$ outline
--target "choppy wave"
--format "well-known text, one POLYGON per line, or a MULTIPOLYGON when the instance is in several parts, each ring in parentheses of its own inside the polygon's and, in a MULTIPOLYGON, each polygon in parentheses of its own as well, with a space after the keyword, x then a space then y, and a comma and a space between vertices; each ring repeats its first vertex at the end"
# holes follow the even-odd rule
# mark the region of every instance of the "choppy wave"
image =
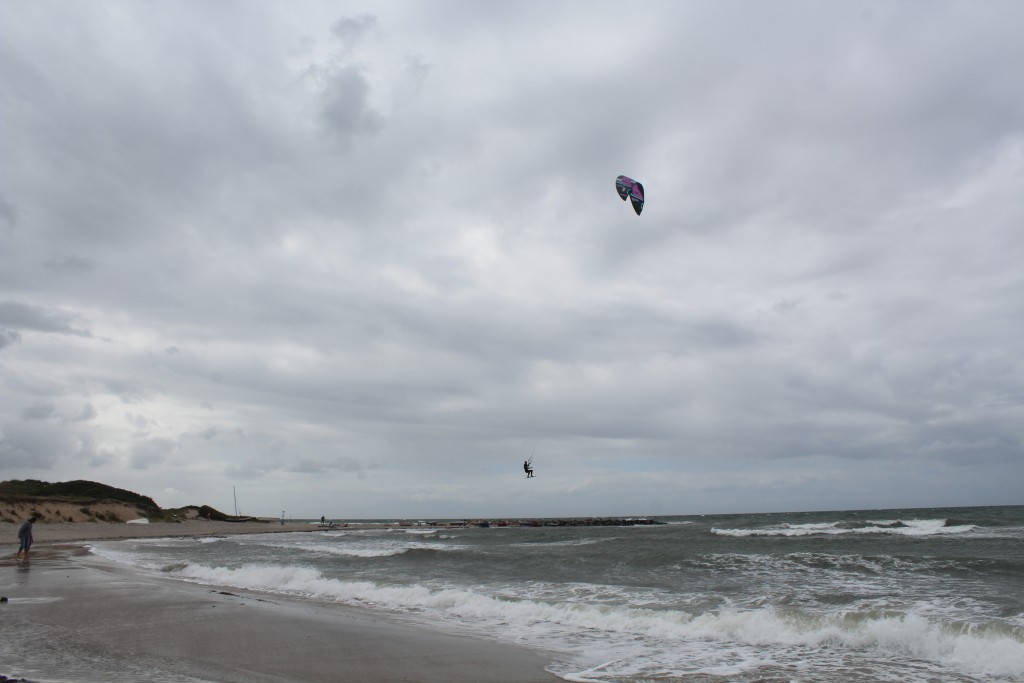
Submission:
POLYGON ((734 553, 712 554, 695 557, 685 562, 688 567, 709 572, 727 572, 772 579, 779 577, 794 577, 801 581, 805 575, 815 575, 840 580, 852 574, 863 580, 867 577, 886 577, 898 572, 935 573, 953 569, 962 569, 969 566, 969 561, 943 559, 910 561, 893 555, 880 555, 838 554, 807 552, 798 552, 783 555, 734 553))
POLYGON ((207 544, 221 542, 233 538, 226 535, 210 535, 208 536, 189 536, 167 537, 146 537, 130 540, 134 545, 144 546, 148 545, 157 546, 207 544))
POLYGON ((799 524, 784 523, 773 526, 728 529, 712 528, 711 533, 715 535, 737 537, 766 536, 778 536, 787 537, 821 535, 889 534, 904 536, 930 536, 962 534, 977 529, 977 525, 969 524, 950 526, 945 519, 916 519, 914 520, 871 520, 856 523, 830 522, 799 524))
POLYGON ((587 538, 583 539, 574 539, 566 540, 544 541, 540 542, 536 541, 509 544, 509 547, 528 548, 574 547, 592 545, 612 541, 615 539, 601 538, 587 538))
MULTIPOLYGON (((679 610, 662 610, 575 602, 511 599, 458 588, 434 589, 421 585, 390 586, 368 581, 349 581, 327 578, 312 568, 274 565, 249 565, 233 569, 192 563, 172 568, 169 573, 189 581, 405 611, 424 612, 496 633, 512 630, 535 643, 549 648, 560 639, 567 651, 587 646, 587 639, 599 634, 601 642, 641 638, 662 650, 661 657, 671 657, 670 652, 696 644, 708 651, 764 647, 805 648, 822 656, 863 652, 902 655, 967 674, 1012 677, 1024 677, 1024 632, 1019 628, 948 623, 910 611, 859 612, 843 610, 817 615, 795 610, 784 611, 769 607, 750 610, 731 609, 695 614, 679 610)), ((602 671, 621 675, 628 652, 612 667, 602 665, 602 671)), ((700 667, 720 666, 727 660, 735 662, 735 653, 715 664, 705 655, 700 667)), ((674 664, 682 672, 695 672, 682 659, 674 664)), ((591 680, 605 680, 591 666, 591 680)), ((650 660, 649 650, 642 659, 650 660)))
MULTIPOLYGON (((261 546, 269 549, 322 557, 340 557, 374 559, 398 556, 410 553, 444 553, 465 550, 466 546, 451 544, 442 545, 412 540, 402 540, 367 542, 316 542, 270 538, 256 541, 250 538, 245 540, 247 546, 261 546)), ((163 566, 158 562, 148 561, 146 552, 140 553, 109 545, 99 544, 90 547, 96 554, 115 561, 151 569, 163 566)), ((185 545, 183 539, 160 539, 161 543, 136 544, 142 546, 167 547, 185 545)), ((211 542, 202 538, 201 542, 211 542)), ((193 545, 196 540, 189 540, 193 545)))
POLYGON ((465 546, 449 544, 436 544, 410 540, 390 540, 384 541, 377 541, 370 543, 355 541, 349 541, 333 543, 294 541, 267 541, 260 544, 267 547, 279 549, 287 549, 319 555, 370 558, 377 558, 401 555, 411 552, 451 552, 465 549, 465 546))
POLYGON ((968 683, 1024 683, 1024 601, 1018 593, 1024 569, 1019 549, 1024 536, 1024 509, 966 510, 944 509, 719 516, 636 531, 598 528, 550 529, 460 529, 413 535, 398 529, 348 530, 317 534, 271 534, 232 536, 197 544, 194 539, 98 542, 95 553, 176 579, 396 612, 434 628, 515 641, 546 652, 553 672, 567 680, 609 682, 719 680, 748 683, 759 680, 846 681, 853 683, 928 683, 938 680, 968 683))

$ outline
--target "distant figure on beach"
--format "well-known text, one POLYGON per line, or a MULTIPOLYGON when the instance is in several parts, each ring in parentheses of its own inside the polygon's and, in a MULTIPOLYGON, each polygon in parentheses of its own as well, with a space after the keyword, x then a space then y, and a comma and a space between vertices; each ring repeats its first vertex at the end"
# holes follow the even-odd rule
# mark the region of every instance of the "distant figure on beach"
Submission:
POLYGON ((534 472, 532 468, 532 457, 528 460, 524 461, 523 466, 527 476, 526 478, 530 478, 534 477, 534 472))
POLYGON ((36 516, 31 516, 29 520, 23 523, 18 532, 19 544, 19 548, 16 554, 16 560, 20 558, 23 551, 25 559, 29 560, 29 553, 33 540, 33 525, 36 520, 36 516))
POLYGON ((321 524, 322 526, 326 524, 326 521, 325 516, 322 515, 321 520, 321 524))

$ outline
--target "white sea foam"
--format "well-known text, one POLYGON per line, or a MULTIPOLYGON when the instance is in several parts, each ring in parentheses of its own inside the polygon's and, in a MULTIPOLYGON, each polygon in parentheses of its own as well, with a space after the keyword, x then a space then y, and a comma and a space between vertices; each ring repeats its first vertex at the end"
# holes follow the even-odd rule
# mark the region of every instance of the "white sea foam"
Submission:
POLYGON ((198 544, 214 543, 228 540, 231 537, 225 536, 178 536, 176 537, 147 537, 130 539, 123 542, 139 545, 167 546, 180 545, 193 545, 198 544))
POLYGON ((356 530, 317 534, 262 534, 242 535, 227 537, 228 541, 243 547, 257 546, 274 550, 283 550, 326 557, 330 556, 376 558, 400 555, 412 551, 429 551, 446 552, 464 550, 466 545, 439 542, 455 537, 446 535, 436 535, 436 530, 424 530, 428 532, 409 535, 402 533, 391 533, 387 530, 356 530))
POLYGON ((457 530, 411 535, 397 529, 316 534, 271 534, 215 539, 216 545, 199 545, 195 539, 97 542, 97 553, 184 580, 403 612, 404 617, 448 630, 516 641, 554 654, 550 669, 567 680, 596 682, 655 680, 847 680, 862 683, 924 683, 941 679, 983 683, 1024 683, 1024 618, 1017 599, 1000 593, 1017 565, 988 555, 962 557, 941 552, 958 533, 957 546, 970 547, 993 529, 936 519, 879 519, 866 522, 836 515, 831 522, 782 524, 777 517, 759 530, 794 537, 773 553, 761 542, 757 554, 742 552, 753 525, 707 532, 663 527, 650 544, 621 536, 626 542, 593 546, 605 533, 515 530, 495 544, 494 532, 457 530), (447 571, 450 565, 429 561, 437 553, 467 550, 459 571, 447 571), (577 554, 563 545, 587 545, 577 554), (570 572, 564 565, 567 555, 575 564, 570 572), (891 534, 876 537, 838 534, 891 534))
MULTIPOLYGON (((99 543, 87 544, 84 547, 96 555, 117 563, 147 569, 159 569, 160 565, 144 554, 130 550, 123 544, 98 542, 99 543)), ((139 539, 143 541, 152 539, 139 539)))
MULTIPOLYGON (((823 649, 816 657, 872 651, 876 656, 901 655, 973 675, 1024 677, 1024 634, 1012 631, 1004 633, 977 633, 911 612, 882 615, 844 611, 816 615, 796 610, 782 612, 769 607, 749 610, 725 610, 696 614, 680 611, 562 601, 511 600, 464 589, 432 589, 422 585, 383 585, 367 581, 345 581, 327 578, 312 568, 274 565, 248 565, 236 569, 189 564, 175 570, 172 574, 197 582, 416 612, 421 618, 456 623, 497 634, 511 632, 530 642, 550 648, 561 642, 567 653, 591 646, 607 655, 607 643, 645 641, 644 667, 649 666, 652 646, 664 660, 658 666, 695 671, 671 653, 686 651, 697 644, 721 657, 703 656, 699 667, 723 667, 740 651, 752 657, 750 648, 800 649, 804 657, 823 649)), ((625 650, 614 675, 622 675, 622 668, 631 656, 625 650)))
POLYGON ((845 535, 886 534, 906 536, 928 536, 961 534, 977 529, 975 525, 946 526, 946 519, 928 519, 926 520, 898 520, 870 523, 865 526, 854 527, 844 526, 839 522, 831 522, 800 524, 792 524, 784 523, 777 526, 729 529, 711 528, 711 534, 736 537, 773 536, 792 537, 818 535, 845 535))
POLYGON ((591 545, 609 542, 615 540, 611 538, 585 538, 581 539, 575 539, 541 542, 527 542, 510 544, 510 547, 533 548, 547 548, 563 546, 570 547, 591 545))
POLYGON ((374 558, 394 556, 404 554, 413 548, 409 546, 375 547, 346 546, 329 546, 311 547, 307 548, 297 546, 297 549, 305 550, 322 555, 330 555, 363 558, 374 558))

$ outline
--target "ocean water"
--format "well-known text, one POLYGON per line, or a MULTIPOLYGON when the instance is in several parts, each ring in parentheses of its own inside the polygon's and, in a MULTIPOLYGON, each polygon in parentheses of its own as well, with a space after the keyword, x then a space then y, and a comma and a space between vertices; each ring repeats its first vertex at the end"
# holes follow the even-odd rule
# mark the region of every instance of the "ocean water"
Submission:
POLYGON ((551 672, 569 682, 724 682, 1024 682, 1024 506, 998 507, 666 517, 656 526, 333 530, 328 532, 119 541, 93 544, 93 553, 180 580, 369 607, 441 629, 521 644, 544 652, 551 672))

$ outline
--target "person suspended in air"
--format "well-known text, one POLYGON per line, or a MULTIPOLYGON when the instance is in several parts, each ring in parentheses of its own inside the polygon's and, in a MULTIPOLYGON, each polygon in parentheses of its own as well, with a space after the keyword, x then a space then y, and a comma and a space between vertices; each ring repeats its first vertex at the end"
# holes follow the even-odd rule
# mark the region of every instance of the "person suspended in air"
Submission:
POLYGON ((526 473, 526 478, 530 478, 534 477, 534 472, 532 468, 532 457, 524 462, 523 466, 526 473))

